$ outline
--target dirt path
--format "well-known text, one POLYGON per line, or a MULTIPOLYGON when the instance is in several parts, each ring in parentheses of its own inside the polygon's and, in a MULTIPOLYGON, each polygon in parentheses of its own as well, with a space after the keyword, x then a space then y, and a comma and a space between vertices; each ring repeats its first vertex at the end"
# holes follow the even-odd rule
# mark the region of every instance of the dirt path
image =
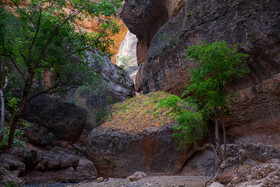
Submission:
POLYGON ((127 179, 111 178, 104 182, 99 183, 97 182, 83 183, 70 186, 73 187, 204 187, 206 182, 210 179, 209 177, 195 176, 150 176, 135 182, 131 182, 127 179))

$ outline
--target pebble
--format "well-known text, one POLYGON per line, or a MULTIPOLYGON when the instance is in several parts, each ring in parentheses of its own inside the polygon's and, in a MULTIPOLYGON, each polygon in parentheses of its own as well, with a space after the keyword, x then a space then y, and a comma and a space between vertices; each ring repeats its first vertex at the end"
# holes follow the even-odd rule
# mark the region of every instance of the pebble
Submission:
POLYGON ((98 183, 103 182, 104 182, 104 178, 103 177, 99 177, 98 179, 97 177, 97 182, 100 182, 98 183))

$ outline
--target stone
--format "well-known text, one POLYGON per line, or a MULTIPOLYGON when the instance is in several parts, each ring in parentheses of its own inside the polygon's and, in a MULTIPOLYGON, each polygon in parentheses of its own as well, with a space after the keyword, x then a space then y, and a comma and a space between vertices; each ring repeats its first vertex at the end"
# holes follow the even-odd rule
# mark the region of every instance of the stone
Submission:
POLYGON ((143 172, 137 171, 139 172, 136 172, 132 175, 128 177, 128 180, 131 181, 137 181, 146 177, 147 177, 147 174, 143 172))
POLYGON ((279 186, 280 184, 280 166, 279 162, 280 160, 279 158, 277 163, 273 162, 267 161, 269 163, 259 163, 254 166, 251 170, 251 175, 243 176, 241 177, 243 178, 237 177, 236 177, 227 185, 231 187, 236 186, 244 187, 247 186, 279 186))
POLYGON ((240 182, 246 180, 246 176, 249 176, 251 172, 252 165, 237 165, 236 167, 232 167, 229 169, 225 171, 220 175, 216 177, 215 181, 217 181, 221 183, 226 184, 233 181, 237 181, 238 180, 240 182))
MULTIPOLYGON (((225 121, 228 137, 238 143, 254 143, 261 142, 268 144, 279 145, 280 139, 279 133, 280 89, 279 82, 280 62, 279 11, 280 2, 276 0, 269 0, 269 4, 264 1, 246 1, 224 0, 220 1, 216 0, 210 1, 198 0, 196 1, 186 1, 183 7, 176 16, 170 19, 163 24, 163 17, 159 22, 161 26, 156 32, 152 40, 148 43, 149 48, 144 50, 149 52, 143 59, 139 61, 141 64, 137 73, 135 86, 137 92, 147 93, 159 90, 163 90, 180 96, 185 88, 185 84, 190 80, 189 74, 190 70, 194 65, 192 61, 185 62, 185 51, 188 46, 202 43, 204 41, 211 43, 217 41, 225 41, 229 44, 233 45, 240 43, 239 51, 249 54, 247 64, 251 71, 248 75, 225 86, 227 91, 237 91, 240 96, 231 108, 231 114, 225 121)), ((129 12, 126 16, 137 21, 124 21, 130 30, 137 29, 145 32, 152 22, 154 17, 149 17, 147 11, 137 12, 138 8, 145 10, 143 3, 141 3, 134 9, 129 9, 128 4, 124 11, 129 12), (140 24, 136 18, 143 16, 147 19, 140 24)), ((154 8, 155 12, 163 11, 163 7, 158 6, 158 9, 154 8)), ((142 53, 140 49, 137 53, 142 53)))
POLYGON ((220 183, 216 182, 214 182, 208 187, 224 187, 224 185, 220 183))
POLYGON ((192 176, 210 176, 213 174, 214 170, 214 155, 212 151, 207 150, 200 152, 196 153, 193 157, 188 160, 180 173, 181 175, 192 176))
POLYGON ((98 183, 103 182, 104 182, 104 178, 103 177, 99 177, 98 179, 97 177, 97 182, 100 182, 98 183))
MULTIPOLYGON (((280 185, 280 150, 274 146, 270 146, 261 144, 251 144, 237 145, 229 144, 227 147, 227 158, 221 165, 215 181, 225 184, 230 187, 235 186, 246 186, 250 185, 271 186, 276 186, 280 185)), ((223 145, 221 150, 223 152, 223 145)))
MULTIPOLYGON (((227 156, 229 159, 233 158, 237 158, 239 163, 249 159, 255 160, 262 161, 270 160, 276 158, 280 158, 280 151, 277 147, 270 145, 265 145, 261 143, 257 144, 245 144, 241 145, 231 144, 227 144, 227 156)), ((221 147, 221 151, 223 154, 224 145, 222 145, 221 147)))
POLYGON ((169 125, 170 126, 147 128, 140 132, 133 134, 126 132, 121 132, 115 129, 104 129, 102 125, 92 130, 90 136, 89 134, 87 149, 88 149, 89 157, 94 163, 97 169, 98 175, 105 177, 127 177, 138 171, 142 171, 146 173, 157 173, 174 174, 179 172, 182 168, 186 160, 192 156, 194 152, 193 148, 189 146, 188 150, 177 150, 178 142, 176 142, 172 135, 173 133, 173 126, 169 125))
POLYGON ((53 133, 48 131, 48 130, 46 127, 37 125, 38 124, 33 124, 31 127, 26 130, 25 135, 30 143, 34 145, 41 146, 53 146, 55 141, 55 137, 53 133))
POLYGON ((49 151, 45 151, 33 149, 28 149, 14 148, 9 151, 5 153, 3 153, 0 159, 0 167, 2 167, 8 171, 7 175, 12 176, 18 177, 25 183, 33 183, 56 182, 81 182, 87 180, 92 180, 96 179, 97 172, 93 162, 83 157, 78 156, 73 154, 69 150, 65 149, 54 148, 49 151))
POLYGON ((0 167, 0 186, 24 186, 24 184, 23 180, 22 180, 15 175, 13 174, 8 170, 2 167, 0 167))
MULTIPOLYGON (((61 164, 56 163, 55 161, 56 165, 52 160, 50 164, 45 164, 47 163, 43 162, 45 165, 34 169, 23 177, 24 181, 29 183, 33 183, 52 182, 81 182, 87 180, 92 180, 96 179, 96 169, 93 163, 89 160, 85 158, 80 158, 79 156, 78 160, 74 160, 74 163, 70 160, 66 158, 65 159, 62 163, 60 159, 61 164)), ((74 157, 76 156, 71 156, 74 157)))
POLYGON ((44 171, 45 170, 59 170, 68 168, 73 167, 75 170, 78 165, 79 161, 79 159, 77 156, 70 154, 49 153, 48 153, 46 153, 41 156, 42 158, 36 166, 35 169, 44 171))
MULTIPOLYGON (((51 97, 45 95, 41 95, 31 100, 27 105, 24 112, 23 118, 36 124, 43 127, 47 128, 47 131, 52 133, 57 139, 70 141, 71 142, 75 142, 79 138, 82 131, 86 123, 87 118, 87 114, 86 110, 73 104, 67 103, 51 97)), ((43 142, 36 142, 39 143, 45 143, 43 142)))
POLYGON ((11 173, 17 177, 24 172, 26 168, 25 169, 25 165, 24 163, 14 159, 12 159, 5 157, 1 157, 0 160, 1 167, 5 168, 6 169, 11 172, 11 173))

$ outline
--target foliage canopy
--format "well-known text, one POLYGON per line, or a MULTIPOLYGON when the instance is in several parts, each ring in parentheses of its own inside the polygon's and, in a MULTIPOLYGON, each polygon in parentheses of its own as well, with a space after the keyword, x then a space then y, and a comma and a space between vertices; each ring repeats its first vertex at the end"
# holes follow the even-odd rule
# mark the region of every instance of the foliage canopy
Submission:
POLYGON ((211 44, 203 43, 200 45, 191 46, 186 50, 187 60, 193 59, 197 66, 190 70, 190 81, 186 84, 186 88, 183 95, 180 97, 174 95, 160 101, 159 106, 171 108, 171 110, 178 124, 179 125, 173 129, 177 132, 173 135, 180 141, 180 145, 186 147, 187 144, 196 142, 196 140, 202 139, 208 131, 207 126, 207 121, 210 119, 221 118, 225 115, 229 115, 229 102, 233 100, 236 95, 235 93, 229 93, 224 90, 224 86, 228 83, 240 77, 249 72, 248 68, 245 65, 245 57, 248 55, 237 52, 237 46, 232 47, 232 49, 224 42, 216 42, 211 44))
POLYGON ((31 0, 27 2, 22 0, 10 0, 5 6, 1 1, 0 8, 0 58, 1 66, 9 67, 10 71, 21 78, 16 81, 21 91, 20 104, 11 124, 11 128, 8 143, 9 148, 13 141, 13 135, 15 131, 17 123, 23 111, 34 85, 41 87, 40 82, 43 76, 43 71, 52 71, 55 76, 55 84, 50 88, 40 92, 43 93, 62 87, 71 88, 72 85, 83 85, 85 82, 89 84, 96 80, 96 74, 92 70, 92 65, 86 61, 87 51, 98 52, 96 51, 107 52, 109 47, 113 42, 109 39, 109 35, 117 33, 119 29, 113 18, 121 6, 121 0, 99 0, 95 1, 87 0, 60 0, 56 1, 50 0, 31 0), (94 18, 99 19, 98 32, 85 33, 80 27, 78 23, 87 19, 92 19, 94 18), (17 17, 5 10, 8 6, 17 17))

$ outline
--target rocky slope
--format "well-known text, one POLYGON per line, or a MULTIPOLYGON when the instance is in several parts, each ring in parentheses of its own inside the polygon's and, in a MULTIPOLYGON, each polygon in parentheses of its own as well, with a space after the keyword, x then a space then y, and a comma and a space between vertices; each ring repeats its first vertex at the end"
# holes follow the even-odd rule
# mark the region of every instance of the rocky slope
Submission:
POLYGON ((221 164, 220 169, 217 176, 215 180, 230 187, 239 186, 280 186, 280 151, 277 147, 271 146, 266 146, 262 144, 249 144, 239 145, 229 144, 227 147, 227 159, 221 164))
MULTIPOLYGON (((187 0, 178 14, 172 18, 167 21, 160 20, 157 29, 153 30, 148 45, 138 42, 137 53, 143 59, 137 58, 140 65, 136 80, 136 89, 138 92, 147 93, 158 90, 164 90, 176 94, 181 94, 184 88, 184 84, 189 80, 189 76, 188 72, 193 65, 191 61, 185 62, 185 49, 189 46, 200 43, 203 41, 211 42, 218 41, 225 41, 230 44, 241 43, 240 51, 248 54, 249 56, 247 64, 251 71, 247 76, 227 86, 228 90, 239 91, 240 97, 232 108, 232 115, 226 121, 227 127, 227 131, 231 139, 237 142, 262 142, 270 144, 279 144, 280 140, 278 134, 280 133, 279 124, 279 80, 278 75, 280 71, 280 50, 279 46, 280 42, 280 11, 279 13, 280 2, 276 0, 261 1, 209 0, 197 0, 199 1, 187 0), (145 48, 147 55, 143 55, 142 48, 145 48)), ((124 14, 130 11, 130 16, 121 16, 128 27, 131 31, 137 34, 139 41, 141 41, 141 31, 146 32, 155 21, 155 13, 167 10, 162 5, 155 8, 142 3, 134 5, 134 9, 132 9, 133 1, 127 1, 124 8, 123 13, 124 14)))

